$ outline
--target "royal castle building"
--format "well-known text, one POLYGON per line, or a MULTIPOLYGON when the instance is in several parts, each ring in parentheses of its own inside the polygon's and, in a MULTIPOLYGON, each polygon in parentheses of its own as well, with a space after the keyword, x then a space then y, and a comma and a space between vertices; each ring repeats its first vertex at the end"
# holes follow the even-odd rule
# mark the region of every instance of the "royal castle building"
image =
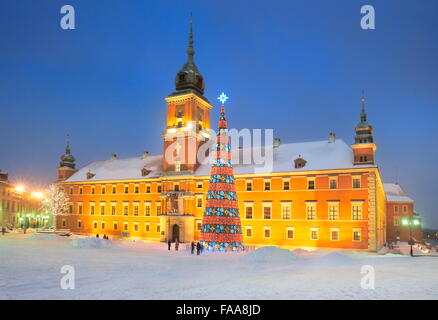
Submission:
MULTIPOLYGON (((150 155, 146 152, 132 158, 120 159, 114 154, 110 159, 92 162, 79 170, 75 169, 75 160, 68 145, 58 169, 58 185, 66 190, 71 200, 70 215, 57 218, 57 228, 67 228, 78 234, 105 234, 111 237, 124 237, 156 241, 178 240, 184 242, 199 241, 210 174, 210 164, 197 161, 196 153, 204 146, 209 135, 211 103, 204 95, 204 78, 195 64, 192 31, 190 35, 187 61, 175 77, 175 91, 165 98, 167 105, 167 120, 162 134, 164 154, 150 155)), ((245 246, 275 245, 288 248, 301 247, 319 247, 377 251, 386 240, 387 222, 387 200, 379 169, 374 160, 376 148, 372 127, 367 121, 364 98, 362 98, 362 110, 352 146, 332 135, 320 141, 297 143, 281 143, 278 139, 274 142, 272 167, 264 171, 252 164, 233 163, 243 235, 245 246)), ((237 148, 232 151, 238 158, 243 149, 237 148)))

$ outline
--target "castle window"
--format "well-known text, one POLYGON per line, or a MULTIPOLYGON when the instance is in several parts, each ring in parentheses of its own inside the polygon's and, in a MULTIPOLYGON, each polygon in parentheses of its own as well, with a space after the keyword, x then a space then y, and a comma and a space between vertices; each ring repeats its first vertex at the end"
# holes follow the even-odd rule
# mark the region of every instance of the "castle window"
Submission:
POLYGON ((101 228, 102 230, 105 229, 105 223, 103 220, 101 223, 101 228))
POLYGON ((83 212, 83 206, 81 202, 79 205, 78 203, 78 214, 82 214, 83 212))
POLYGON ((151 193, 151 186, 150 185, 146 185, 146 193, 151 193))
POLYGON ((408 213, 408 206, 407 205, 403 205, 402 209, 403 207, 403 212, 404 214, 408 213))
POLYGON ((81 186, 79 189, 79 194, 83 194, 83 189, 81 186))
POLYGON ((157 225, 156 228, 156 232, 159 233, 160 233, 160 225, 157 225))
POLYGON ((174 187, 174 191, 180 191, 180 187, 179 184, 175 184, 174 187))
POLYGON ((178 75, 180 81, 185 81, 186 79, 186 73, 180 73, 179 76, 178 75))
POLYGON ((139 214, 139 205, 138 203, 134 203, 134 216, 138 216, 139 214))
POLYGON ((116 186, 112 186, 112 193, 115 194, 116 194, 116 186))
POLYGON ((314 190, 315 188, 315 182, 314 178, 308 178, 308 190, 314 190))
POLYGON ((319 236, 319 232, 318 228, 311 228, 310 233, 310 240, 318 240, 319 236))
POLYGON ((294 228, 292 227, 287 227, 286 230, 286 238, 289 239, 294 239, 294 228))
POLYGON ((82 226, 81 220, 77 220, 77 228, 81 228, 82 226))
POLYGON ((246 236, 247 237, 252 237, 252 228, 251 226, 247 226, 246 228, 245 226, 246 236))
POLYGON ((265 180, 264 183, 264 190, 267 191, 271 190, 271 184, 269 180, 265 180))
POLYGON ((290 182, 288 181, 283 181, 283 190, 290 190, 290 182))
POLYGON ((290 220, 291 218, 291 203, 289 202, 282 202, 281 205, 281 209, 282 219, 285 220, 290 220))
POLYGON ((271 219, 271 203, 263 203, 263 218, 266 219, 271 219))
POLYGON ((106 189, 105 186, 101 186, 101 194, 105 194, 106 193, 106 189))
POLYGON ((305 166, 307 162, 307 161, 302 158, 301 157, 300 155, 299 157, 294 160, 294 167, 297 168, 301 168, 305 167, 305 166))
POLYGON ((135 189, 134 189, 136 194, 140 193, 139 192, 139 186, 137 185, 135 185, 135 189))
POLYGON ((351 204, 352 216, 352 220, 361 220, 362 218, 362 208, 363 202, 361 201, 352 201, 351 204))
POLYGON ((399 210, 399 206, 397 205, 395 205, 394 208, 394 214, 398 214, 399 210))
POLYGON ((308 201, 310 202, 306 202, 306 212, 307 220, 316 220, 316 202, 311 201, 313 202, 308 201))
POLYGON ((157 216, 161 215, 161 203, 158 202, 156 205, 156 212, 157 216))
POLYGON ((73 187, 70 187, 70 194, 73 194, 73 187))
POLYGON ((91 189, 91 194, 95 194, 95 188, 94 185, 91 189))
POLYGON ((198 208, 202 208, 203 206, 203 200, 202 195, 197 195, 196 198, 196 207, 198 208))
POLYGON ((101 203, 100 206, 100 213, 101 215, 105 215, 105 203, 101 203))
POLYGON ((329 181, 329 188, 332 189, 337 189, 337 179, 335 178, 330 178, 329 181))
POLYGON ((252 219, 253 217, 253 203, 251 202, 246 202, 244 203, 245 213, 245 218, 248 219, 252 219))
POLYGON ((146 223, 145 226, 145 232, 150 232, 150 223, 146 223))
POLYGON ((129 205, 128 203, 124 203, 123 206, 123 212, 124 216, 128 216, 129 212, 129 205))
POLYGON ((251 181, 247 181, 246 184, 246 191, 252 191, 252 182, 251 181))
POLYGON ((361 241, 361 229, 359 228, 353 228, 353 241, 361 241))
POLYGON ((353 188, 361 188, 361 181, 360 177, 353 177, 353 188))
POLYGON ((98 227, 98 222, 97 221, 93 221, 93 229, 97 229, 98 227))
POLYGON ((126 185, 124 187, 124 193, 127 194, 129 193, 129 187, 130 186, 126 185))
POLYGON ((197 222, 197 231, 201 231, 202 229, 202 222, 197 222))
POLYGON ((400 217, 393 217, 394 221, 394 226, 399 226, 400 224, 400 217))
POLYGON ((118 223, 119 222, 115 221, 113 223, 113 228, 114 230, 118 230, 118 223))
POLYGON ((271 236, 271 228, 269 227, 264 227, 264 238, 270 238, 271 236))
POLYGON ((328 208, 328 214, 329 220, 338 220, 339 218, 339 206, 338 202, 331 202, 333 203, 329 203, 328 208))
POLYGON ((116 215, 116 204, 117 203, 113 202, 111 204, 111 215, 116 215))
POLYGON ((332 228, 330 231, 330 236, 332 241, 338 241, 339 239, 339 229, 335 228, 332 228))
POLYGON ((150 216, 151 214, 151 204, 150 202, 146 202, 145 205, 145 216, 150 216))
POLYGON ((72 214, 73 214, 73 205, 70 204, 69 207, 69 213, 72 214))
POLYGON ((90 214, 93 215, 95 214, 95 204, 94 203, 90 203, 90 214))
POLYGON ((128 222, 124 222, 124 231, 128 231, 128 222))
POLYGON ((138 223, 134 223, 134 231, 137 232, 138 232, 138 223))
POLYGON ((157 186, 157 192, 160 193, 162 192, 162 186, 163 185, 159 184, 157 186))
POLYGON ((202 182, 198 182, 197 184, 197 188, 200 189, 204 188, 203 187, 203 183, 202 182))

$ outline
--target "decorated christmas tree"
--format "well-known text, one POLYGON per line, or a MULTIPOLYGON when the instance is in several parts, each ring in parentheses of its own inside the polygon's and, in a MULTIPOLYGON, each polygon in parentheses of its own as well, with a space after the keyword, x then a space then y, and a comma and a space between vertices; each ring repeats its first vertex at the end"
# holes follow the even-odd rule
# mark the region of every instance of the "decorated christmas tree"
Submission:
POLYGON ((243 249, 243 241, 241 223, 238 205, 238 200, 236 190, 235 181, 231 159, 231 150, 226 121, 224 103, 228 98, 222 93, 219 99, 222 103, 217 135, 217 141, 214 153, 214 161, 211 168, 211 175, 209 183, 206 205, 202 223, 201 238, 201 242, 204 247, 209 250, 225 251, 230 250, 234 251, 243 249))

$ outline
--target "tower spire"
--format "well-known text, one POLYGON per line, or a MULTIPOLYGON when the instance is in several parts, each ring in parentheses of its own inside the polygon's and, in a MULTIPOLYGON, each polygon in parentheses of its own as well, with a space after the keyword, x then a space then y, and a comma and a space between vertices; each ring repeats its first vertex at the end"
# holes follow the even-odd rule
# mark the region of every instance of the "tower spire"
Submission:
POLYGON ((193 31, 193 29, 192 24, 193 26, 192 19, 192 13, 190 13, 190 27, 189 40, 189 44, 187 52, 188 56, 188 60, 191 62, 193 62, 193 58, 195 53, 194 48, 193 31))
POLYGON ((66 154, 69 155, 70 155, 71 151, 70 144, 70 136, 71 135, 67 134, 66 143, 66 154))
POLYGON ((365 101, 364 90, 362 90, 362 96, 361 100, 362 104, 361 117, 361 122, 366 122, 367 120, 365 109, 365 101))

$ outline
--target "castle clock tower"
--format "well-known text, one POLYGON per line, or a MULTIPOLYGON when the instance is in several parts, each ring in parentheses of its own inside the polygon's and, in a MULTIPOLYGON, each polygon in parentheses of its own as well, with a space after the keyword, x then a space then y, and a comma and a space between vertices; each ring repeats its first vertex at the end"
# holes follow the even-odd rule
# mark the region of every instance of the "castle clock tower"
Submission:
POLYGON ((57 170, 58 172, 58 181, 64 181, 77 172, 76 168, 75 167, 75 159, 73 155, 71 155, 69 136, 67 138, 67 145, 65 150, 65 154, 64 154, 60 157, 61 163, 60 161, 60 165, 57 170))
POLYGON ((374 142, 373 132, 373 128, 367 121, 367 116, 365 110, 365 99, 363 95, 361 99, 362 105, 362 109, 360 117, 360 121, 355 129, 355 142, 352 147, 354 154, 354 165, 374 164, 374 154, 377 148, 374 142))
POLYGON ((204 79, 194 62, 194 55, 195 53, 193 45, 192 19, 190 19, 190 27, 189 46, 187 52, 188 57, 186 62, 176 76, 175 81, 175 91, 165 98, 168 105, 166 131, 163 135, 164 144, 163 171, 168 175, 190 174, 194 172, 198 166, 197 155, 198 149, 206 140, 210 138, 209 132, 210 128, 210 110, 212 107, 207 99, 203 96, 204 92, 204 79))

